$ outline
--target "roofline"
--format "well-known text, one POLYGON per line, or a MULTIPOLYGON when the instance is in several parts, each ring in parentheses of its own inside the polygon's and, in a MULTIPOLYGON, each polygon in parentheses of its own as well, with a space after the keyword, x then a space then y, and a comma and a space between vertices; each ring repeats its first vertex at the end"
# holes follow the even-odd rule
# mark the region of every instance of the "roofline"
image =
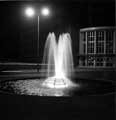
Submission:
POLYGON ((89 31, 99 30, 110 29, 116 29, 116 27, 114 26, 104 26, 102 27, 92 27, 84 28, 80 29, 80 32, 89 31))

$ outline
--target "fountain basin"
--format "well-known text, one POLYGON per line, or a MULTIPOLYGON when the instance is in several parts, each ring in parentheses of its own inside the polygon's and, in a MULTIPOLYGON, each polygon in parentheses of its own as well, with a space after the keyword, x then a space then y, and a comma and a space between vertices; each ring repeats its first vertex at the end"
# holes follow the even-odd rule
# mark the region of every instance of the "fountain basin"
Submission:
POLYGON ((27 95, 36 96, 67 96, 71 97, 72 96, 89 95, 101 95, 114 94, 115 92, 115 83, 111 81, 99 80, 88 80, 83 79, 79 80, 77 78, 77 83, 76 81, 75 86, 73 86, 62 88, 62 86, 61 84, 61 88, 52 88, 45 86, 43 86, 43 83, 46 81, 43 79, 25 79, 23 80, 11 80, 1 81, 0 84, 0 90, 2 93, 9 94, 27 95))

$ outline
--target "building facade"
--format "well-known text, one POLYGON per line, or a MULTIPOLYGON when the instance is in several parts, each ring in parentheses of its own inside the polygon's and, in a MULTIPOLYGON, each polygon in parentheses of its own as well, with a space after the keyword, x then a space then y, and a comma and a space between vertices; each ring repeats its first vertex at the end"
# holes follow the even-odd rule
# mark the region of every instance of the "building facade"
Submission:
POLYGON ((79 67, 110 67, 116 67, 116 28, 114 27, 90 27, 92 28, 88 28, 80 29, 80 33, 79 50, 79 67))

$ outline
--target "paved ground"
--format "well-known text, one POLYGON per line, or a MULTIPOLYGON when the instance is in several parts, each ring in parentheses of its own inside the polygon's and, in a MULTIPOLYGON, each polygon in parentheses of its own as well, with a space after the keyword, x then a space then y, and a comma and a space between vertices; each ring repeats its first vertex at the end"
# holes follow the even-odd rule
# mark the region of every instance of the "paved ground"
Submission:
POLYGON ((4 117, 3 118, 3 120, 58 120, 56 119, 61 120, 67 119, 70 120, 114 120, 115 118, 115 106, 114 95, 100 96, 87 96, 67 97, 40 97, 24 96, 12 95, 0 94, 0 118, 4 117))

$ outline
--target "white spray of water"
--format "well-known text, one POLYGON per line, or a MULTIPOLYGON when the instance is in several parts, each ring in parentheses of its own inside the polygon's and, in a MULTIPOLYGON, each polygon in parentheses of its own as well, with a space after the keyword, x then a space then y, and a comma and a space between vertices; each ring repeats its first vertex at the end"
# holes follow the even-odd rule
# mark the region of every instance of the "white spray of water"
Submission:
POLYGON ((43 63, 46 64, 46 68, 44 65, 44 69, 46 69, 46 79, 43 83, 43 85, 53 88, 63 88, 67 87, 73 83, 68 79, 71 77, 71 76, 73 72, 73 61, 71 39, 70 34, 68 33, 63 34, 59 36, 58 43, 56 40, 55 34, 53 33, 49 33, 49 34, 46 41, 44 52, 43 63))

